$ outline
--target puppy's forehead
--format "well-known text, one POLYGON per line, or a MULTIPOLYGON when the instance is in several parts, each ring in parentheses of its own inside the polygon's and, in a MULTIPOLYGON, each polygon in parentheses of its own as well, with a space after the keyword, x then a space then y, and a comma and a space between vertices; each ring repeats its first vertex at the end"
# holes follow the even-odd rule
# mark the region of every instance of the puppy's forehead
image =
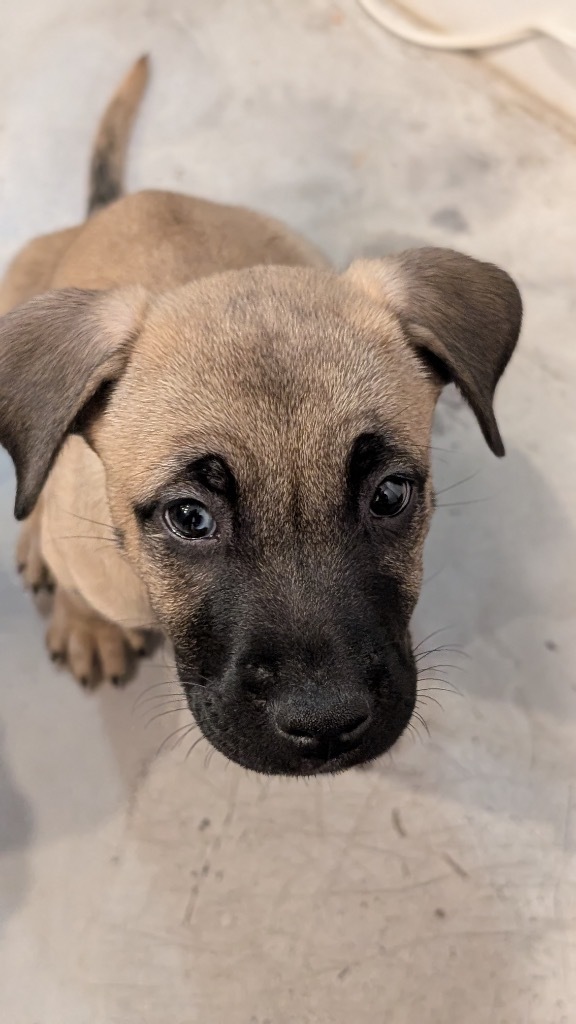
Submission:
POLYGON ((273 267, 220 275, 192 284, 154 300, 128 370, 114 400, 114 423, 125 449, 139 467, 158 479, 189 452, 222 452, 232 464, 269 466, 281 471, 282 464, 303 462, 344 455, 357 435, 383 427, 405 445, 421 446, 429 431, 435 392, 419 361, 406 342, 397 318, 330 272, 273 267))

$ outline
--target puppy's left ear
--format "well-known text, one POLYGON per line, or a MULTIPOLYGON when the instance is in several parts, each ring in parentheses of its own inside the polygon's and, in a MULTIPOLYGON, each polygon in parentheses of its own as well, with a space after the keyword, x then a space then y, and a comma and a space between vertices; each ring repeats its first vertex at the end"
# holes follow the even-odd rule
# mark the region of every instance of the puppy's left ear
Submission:
POLYGON ((409 341, 444 384, 452 380, 458 387, 474 412, 487 442, 493 452, 500 457, 504 454, 504 447, 492 407, 496 386, 513 352, 519 335, 522 316, 522 304, 518 289, 508 274, 492 264, 484 263, 448 249, 422 248, 408 251, 379 260, 359 261, 352 264, 343 276, 379 303, 388 307, 398 316, 409 341))
POLYGON ((17 473, 16 518, 25 518, 33 509, 53 463, 66 437, 80 421, 83 412, 104 386, 117 380, 127 364, 133 344, 142 324, 147 294, 140 287, 111 292, 70 289, 51 292, 34 298, 0 318, 0 442, 12 457, 17 473))

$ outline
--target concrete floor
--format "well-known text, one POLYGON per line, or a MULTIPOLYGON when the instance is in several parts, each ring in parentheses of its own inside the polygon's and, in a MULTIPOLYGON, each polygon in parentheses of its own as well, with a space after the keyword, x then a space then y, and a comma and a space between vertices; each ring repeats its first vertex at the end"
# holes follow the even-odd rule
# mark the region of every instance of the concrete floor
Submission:
POLYGON ((519 280, 527 307, 522 345, 499 392, 498 407, 509 456, 500 463, 484 448, 471 415, 448 393, 438 417, 436 477, 439 489, 476 475, 443 495, 428 546, 428 576, 415 626, 419 638, 443 628, 427 645, 454 644, 467 654, 430 654, 428 675, 448 678, 458 692, 437 692, 441 706, 421 701, 430 736, 421 727, 376 767, 309 784, 255 778, 185 742, 158 752, 164 738, 181 724, 177 714, 152 720, 156 703, 133 706, 148 685, 174 678, 167 659, 159 654, 130 689, 87 696, 51 667, 42 649, 43 628, 13 573, 13 474, 6 457, 0 460, 1 541, 0 546, 0 1019, 7 1024, 573 1024, 576 1019, 576 586, 576 411, 573 394, 576 378, 576 149, 571 141, 521 108, 515 94, 477 63, 403 48, 366 21, 351 1, 189 0, 26 0, 3 9, 0 43, 0 261, 35 233, 75 221, 82 215, 87 147, 102 103, 124 68, 143 49, 153 52, 155 75, 132 149, 130 185, 163 185, 248 204, 273 212, 305 231, 340 263, 359 253, 380 254, 407 244, 445 244, 502 262, 519 280))

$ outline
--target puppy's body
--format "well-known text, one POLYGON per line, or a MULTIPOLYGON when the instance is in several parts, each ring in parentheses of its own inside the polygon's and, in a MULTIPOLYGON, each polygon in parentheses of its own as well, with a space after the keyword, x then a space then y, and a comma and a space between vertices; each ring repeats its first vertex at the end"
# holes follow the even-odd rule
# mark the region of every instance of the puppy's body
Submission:
POLYGON ((174 193, 150 190, 122 197, 79 226, 39 237, 28 244, 9 267, 0 292, 0 312, 4 313, 17 304, 52 288, 109 288, 137 284, 154 291, 168 291, 199 277, 258 265, 329 266, 325 257, 309 243, 277 221, 242 208, 223 205, 174 193))
POLYGON ((126 673, 128 651, 141 647, 140 629, 159 626, 174 643, 179 672, 191 707, 208 738, 234 760, 262 771, 293 774, 335 770, 374 756, 389 747, 405 727, 414 706, 416 672, 407 629, 421 581, 422 550, 433 502, 427 451, 434 407, 443 382, 456 380, 496 454, 504 452, 492 408, 493 391, 517 340, 521 309, 517 291, 505 273, 446 250, 424 250, 357 264, 338 277, 318 251, 280 223, 251 212, 161 191, 118 197, 127 136, 145 82, 146 66, 140 61, 120 87, 100 126, 92 164, 90 217, 86 224, 33 241, 10 267, 0 295, 0 312, 15 309, 0 321, 0 438, 14 458, 18 479, 16 513, 25 520, 19 553, 31 585, 46 578, 46 564, 57 586, 48 644, 85 681, 97 666, 114 679, 126 673))

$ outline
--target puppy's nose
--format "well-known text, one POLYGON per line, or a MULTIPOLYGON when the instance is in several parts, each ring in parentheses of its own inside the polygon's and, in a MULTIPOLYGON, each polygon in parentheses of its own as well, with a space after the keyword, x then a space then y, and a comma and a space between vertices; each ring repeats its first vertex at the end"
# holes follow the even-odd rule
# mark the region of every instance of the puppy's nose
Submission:
POLYGON ((358 697, 332 703, 290 700, 275 707, 274 724, 279 734, 293 743, 305 753, 316 754, 326 750, 328 756, 339 748, 351 749, 356 746, 367 729, 372 717, 367 703, 362 697, 358 697))

